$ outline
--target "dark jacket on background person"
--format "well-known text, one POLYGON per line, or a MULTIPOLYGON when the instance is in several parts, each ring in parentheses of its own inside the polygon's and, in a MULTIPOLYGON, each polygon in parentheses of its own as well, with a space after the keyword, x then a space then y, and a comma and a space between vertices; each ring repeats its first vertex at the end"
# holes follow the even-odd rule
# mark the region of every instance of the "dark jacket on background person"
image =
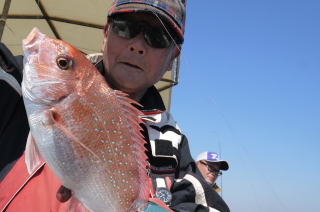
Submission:
POLYGON ((228 212, 230 211, 227 205, 218 193, 214 190, 210 184, 206 182, 204 178, 200 175, 194 173, 190 173, 185 175, 182 179, 177 180, 172 186, 173 196, 171 204, 171 208, 174 210, 181 211, 216 212, 218 211, 223 212, 228 212))
MULTIPOLYGON (((1 94, 0 99, 0 201, 0 211, 4 210, 11 211, 17 210, 19 207, 24 210, 41 211, 48 210, 57 211, 65 207, 67 203, 59 203, 55 197, 57 189, 60 185, 59 181, 54 175, 45 163, 41 163, 34 173, 30 174, 26 170, 23 153, 26 144, 29 128, 25 110, 19 86, 22 80, 22 56, 14 57, 11 53, 2 43, 0 46, 0 90, 1 94), (32 194, 32 198, 27 197, 32 194), (30 207, 26 209, 26 204, 30 207), (38 208, 35 206, 39 204, 38 208)), ((146 146, 148 158, 150 165, 156 172, 164 167, 168 170, 173 170, 174 178, 184 178, 188 172, 196 176, 197 169, 191 156, 187 138, 182 134, 169 113, 165 112, 165 107, 160 95, 153 85, 139 102, 144 108, 139 108, 145 115, 144 119, 145 123, 143 133, 147 142, 146 146), (162 134, 162 139, 156 136, 162 134)), ((172 200, 173 210, 178 211, 209 211, 207 206, 204 208, 195 201, 189 201, 181 191, 189 191, 190 184, 179 184, 178 187, 175 181, 171 189, 173 198, 172 200), (184 203, 185 199, 187 201, 190 210, 186 210, 184 203)), ((228 208, 221 198, 216 193, 210 201, 214 201, 220 211, 227 211, 218 205, 223 205, 228 208)), ((99 71, 104 74, 103 62, 101 61, 95 64, 99 71)))

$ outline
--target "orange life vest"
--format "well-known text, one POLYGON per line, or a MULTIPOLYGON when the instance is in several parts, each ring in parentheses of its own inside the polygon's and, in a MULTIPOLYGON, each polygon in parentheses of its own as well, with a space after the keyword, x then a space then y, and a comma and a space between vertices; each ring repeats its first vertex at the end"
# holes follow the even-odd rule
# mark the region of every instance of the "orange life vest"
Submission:
POLYGON ((23 154, 17 161, 10 171, 6 176, 0 183, 0 212, 16 212, 20 211, 33 212, 42 212, 46 211, 59 212, 64 212, 68 210, 70 204, 70 200, 64 203, 59 202, 56 197, 56 194, 61 185, 61 184, 57 178, 45 163, 44 161, 36 168, 34 172, 30 174, 28 173, 25 161, 25 155, 23 154))

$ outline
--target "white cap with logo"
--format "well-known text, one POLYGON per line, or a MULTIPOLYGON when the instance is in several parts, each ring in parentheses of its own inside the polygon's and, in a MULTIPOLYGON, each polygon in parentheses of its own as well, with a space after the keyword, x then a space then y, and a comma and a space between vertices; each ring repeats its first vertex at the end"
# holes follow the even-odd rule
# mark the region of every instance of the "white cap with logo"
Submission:
POLYGON ((220 160, 219 154, 214 152, 203 152, 199 154, 196 160, 197 161, 204 160, 208 162, 209 163, 218 163, 220 168, 220 170, 224 170, 224 171, 229 169, 229 167, 228 162, 224 160, 220 160))

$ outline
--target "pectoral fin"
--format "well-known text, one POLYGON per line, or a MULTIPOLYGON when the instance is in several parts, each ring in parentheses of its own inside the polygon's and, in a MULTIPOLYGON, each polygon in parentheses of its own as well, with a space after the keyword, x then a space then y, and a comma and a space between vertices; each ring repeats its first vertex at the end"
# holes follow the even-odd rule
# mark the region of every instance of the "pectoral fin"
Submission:
POLYGON ((25 160, 27 168, 29 174, 33 173, 38 166, 43 162, 43 159, 39 152, 34 139, 30 132, 29 133, 27 140, 26 148, 25 153, 25 160))

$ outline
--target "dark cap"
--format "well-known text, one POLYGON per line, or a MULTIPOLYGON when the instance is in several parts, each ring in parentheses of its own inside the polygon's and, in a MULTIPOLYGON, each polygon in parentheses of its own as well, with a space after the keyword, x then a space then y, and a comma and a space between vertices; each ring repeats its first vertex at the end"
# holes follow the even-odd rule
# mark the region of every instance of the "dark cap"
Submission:
POLYGON ((173 28, 177 33, 178 36, 183 40, 184 31, 185 31, 186 7, 186 0, 115 0, 112 6, 108 12, 108 16, 112 16, 112 15, 120 13, 141 12, 146 12, 155 14, 159 15, 167 21, 173 28))

